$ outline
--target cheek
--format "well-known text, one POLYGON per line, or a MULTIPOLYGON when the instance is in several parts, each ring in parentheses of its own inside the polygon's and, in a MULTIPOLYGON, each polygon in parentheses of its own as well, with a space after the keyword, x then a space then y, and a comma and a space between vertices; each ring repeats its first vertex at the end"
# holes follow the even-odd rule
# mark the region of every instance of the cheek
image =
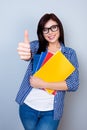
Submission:
POLYGON ((47 35, 43 35, 46 41, 49 41, 49 39, 47 35))
POLYGON ((60 32, 58 31, 57 30, 56 34, 59 38, 60 35, 60 32))
POLYGON ((47 39, 47 35, 42 34, 44 35, 42 36, 46 39, 47 39))
POLYGON ((60 37, 60 33, 59 30, 57 34, 58 38, 60 37))
POLYGON ((48 37, 48 36, 43 37, 47 40, 49 40, 48 37))
POLYGON ((56 34, 56 39, 59 39, 60 35, 60 33, 58 31, 56 34))

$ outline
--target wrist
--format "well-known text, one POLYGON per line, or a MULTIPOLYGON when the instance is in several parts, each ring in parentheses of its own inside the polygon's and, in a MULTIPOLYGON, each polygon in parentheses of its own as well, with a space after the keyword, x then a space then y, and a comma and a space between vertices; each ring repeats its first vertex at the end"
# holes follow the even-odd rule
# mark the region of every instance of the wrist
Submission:
POLYGON ((49 88, 49 83, 48 82, 44 82, 44 84, 43 88, 46 88, 44 89, 49 88))

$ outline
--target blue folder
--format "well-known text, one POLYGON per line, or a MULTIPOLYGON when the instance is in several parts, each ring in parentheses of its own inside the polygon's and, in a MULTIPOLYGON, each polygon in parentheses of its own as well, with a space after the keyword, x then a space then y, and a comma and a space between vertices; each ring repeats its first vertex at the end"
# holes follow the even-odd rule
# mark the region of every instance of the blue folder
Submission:
POLYGON ((38 70, 39 70, 45 57, 47 53, 48 52, 41 52, 41 54, 35 54, 33 58, 33 74, 38 70))

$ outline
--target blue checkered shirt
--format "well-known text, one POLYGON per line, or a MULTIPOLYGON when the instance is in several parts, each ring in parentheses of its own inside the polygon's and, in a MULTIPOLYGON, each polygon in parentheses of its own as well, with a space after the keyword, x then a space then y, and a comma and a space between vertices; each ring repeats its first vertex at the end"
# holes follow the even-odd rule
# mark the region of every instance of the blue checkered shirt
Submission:
MULTIPOLYGON (((78 67, 79 67, 77 58, 75 50, 74 50, 71 48, 67 47, 62 44, 61 43, 62 48, 61 50, 62 52, 74 66, 76 68, 74 72, 66 79, 66 82, 68 89, 67 91, 58 91, 54 98, 54 119, 57 120, 55 119, 60 119, 62 117, 64 105, 64 100, 65 94, 68 90, 68 92, 72 91, 76 91, 78 89, 79 85, 79 74, 78 67)), ((32 89, 31 85, 30 87, 29 77, 32 75, 33 71, 32 67, 33 65, 33 58, 36 53, 38 49, 39 45, 38 41, 36 40, 37 41, 32 41, 30 45, 31 45, 32 59, 31 59, 27 69, 24 77, 19 90, 16 97, 16 101, 19 105, 23 104, 26 97, 32 89)))

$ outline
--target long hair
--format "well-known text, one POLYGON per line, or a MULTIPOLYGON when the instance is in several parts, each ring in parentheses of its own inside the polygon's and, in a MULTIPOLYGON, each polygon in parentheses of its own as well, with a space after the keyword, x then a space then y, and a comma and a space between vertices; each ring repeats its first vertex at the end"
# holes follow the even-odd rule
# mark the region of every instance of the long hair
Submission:
POLYGON ((37 53, 40 54, 43 50, 43 53, 46 49, 48 45, 48 41, 44 38, 43 33, 43 29, 45 25, 50 19, 58 23, 59 30, 60 32, 60 36, 58 40, 59 40, 59 42, 64 44, 64 33, 62 24, 58 17, 54 14, 52 13, 48 14, 46 14, 42 16, 38 24, 37 29, 37 34, 39 43, 39 47, 37 53))

